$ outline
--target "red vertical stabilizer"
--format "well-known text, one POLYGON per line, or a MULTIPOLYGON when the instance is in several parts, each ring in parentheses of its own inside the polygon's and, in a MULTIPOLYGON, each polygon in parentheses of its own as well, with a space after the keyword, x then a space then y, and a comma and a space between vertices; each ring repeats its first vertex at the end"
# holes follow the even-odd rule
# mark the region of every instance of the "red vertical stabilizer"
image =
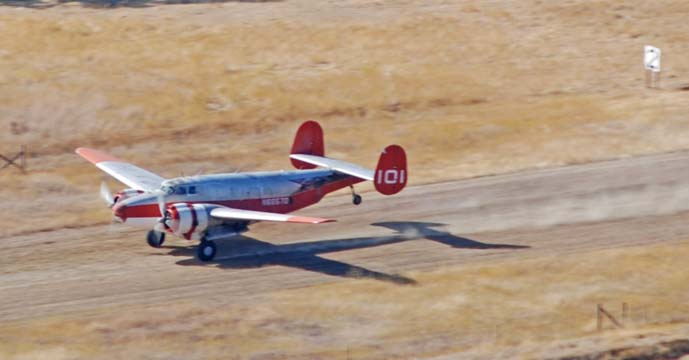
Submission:
POLYGON ((401 191, 406 185, 408 178, 406 154, 403 148, 398 145, 389 145, 381 154, 374 175, 374 182, 376 190, 382 194, 387 195, 392 195, 401 191))
MULTIPOLYGON (((320 156, 324 156, 324 147, 323 132, 319 123, 310 120, 303 123, 299 128, 296 134, 291 150, 291 154, 300 154, 320 156)), ((295 159, 291 159, 291 162, 294 167, 298 169, 312 169, 318 166, 310 164, 295 159)))

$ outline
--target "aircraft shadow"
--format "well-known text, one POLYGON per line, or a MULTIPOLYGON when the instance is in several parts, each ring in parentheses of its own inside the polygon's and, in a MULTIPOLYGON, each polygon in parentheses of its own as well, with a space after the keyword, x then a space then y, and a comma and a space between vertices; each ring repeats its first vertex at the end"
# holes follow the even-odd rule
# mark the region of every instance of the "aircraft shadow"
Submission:
POLYGON ((196 246, 163 246, 170 249, 169 255, 191 257, 177 262, 178 265, 189 266, 214 266, 225 269, 236 269, 259 268, 267 266, 285 266, 334 276, 352 278, 367 278, 402 285, 416 285, 416 280, 404 276, 374 271, 358 266, 317 256, 321 254, 374 247, 407 241, 425 239, 435 241, 455 248, 476 249, 523 249, 529 246, 484 243, 459 236, 437 229, 445 224, 417 222, 382 222, 370 224, 394 230, 395 233, 387 236, 348 238, 276 245, 246 236, 239 236, 219 243, 219 258, 207 264, 194 259, 196 246), (226 254, 230 248, 231 256, 226 254))
POLYGON ((60 0, 48 3, 41 0, 0 0, 0 6, 25 7, 27 8, 42 9, 53 7, 71 1, 75 1, 86 7, 110 8, 123 7, 134 7, 139 8, 160 5, 191 4, 212 3, 240 2, 253 3, 281 2, 285 0, 60 0))

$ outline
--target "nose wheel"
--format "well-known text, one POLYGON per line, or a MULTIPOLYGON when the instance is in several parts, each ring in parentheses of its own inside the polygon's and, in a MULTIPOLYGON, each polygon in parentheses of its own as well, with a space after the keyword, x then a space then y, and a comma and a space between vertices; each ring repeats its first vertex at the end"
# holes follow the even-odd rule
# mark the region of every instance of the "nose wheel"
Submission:
POLYGON ((352 194, 352 202, 354 205, 358 205, 362 203, 362 198, 360 195, 356 194, 353 186, 350 186, 350 187, 352 194))
POLYGON ((217 252, 217 248, 215 243, 213 241, 209 240, 202 239, 202 240, 197 249, 197 256, 199 260, 205 262, 212 261, 215 256, 217 252))
POLYGON ((160 248, 163 244, 165 240, 165 233, 156 231, 154 230, 150 230, 147 235, 147 242, 151 247, 156 248, 160 248))

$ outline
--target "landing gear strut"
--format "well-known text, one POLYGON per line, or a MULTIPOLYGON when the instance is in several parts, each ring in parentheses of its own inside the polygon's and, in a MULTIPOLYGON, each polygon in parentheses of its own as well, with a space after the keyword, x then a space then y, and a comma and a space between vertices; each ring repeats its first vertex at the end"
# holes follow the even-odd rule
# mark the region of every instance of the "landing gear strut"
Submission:
POLYGON ((163 244, 165 240, 165 233, 156 231, 154 230, 150 230, 147 235, 147 242, 151 247, 156 248, 160 248, 163 244))
POLYGON ((216 254, 217 250, 215 243, 211 240, 207 240, 203 238, 197 249, 197 256, 199 260, 205 262, 212 261, 216 254))
POLYGON ((354 187, 350 185, 350 187, 352 194, 352 202, 354 205, 358 205, 362 203, 362 197, 359 195, 355 193, 354 187))

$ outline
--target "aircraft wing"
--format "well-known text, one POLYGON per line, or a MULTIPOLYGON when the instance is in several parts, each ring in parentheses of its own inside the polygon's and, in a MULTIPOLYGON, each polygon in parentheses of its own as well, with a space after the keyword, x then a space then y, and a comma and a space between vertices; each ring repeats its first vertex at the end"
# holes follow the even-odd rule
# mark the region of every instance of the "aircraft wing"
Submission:
POLYGON ((267 221, 316 224, 336 221, 329 219, 308 217, 296 216, 284 214, 265 212, 254 211, 237 209, 225 207, 219 207, 211 210, 210 214, 212 217, 231 220, 267 221))
POLYGON ((362 179, 372 181, 374 180, 374 171, 365 168, 354 164, 343 161, 315 155, 297 154, 291 154, 289 158, 295 159, 310 164, 326 168, 362 179))
POLYGON ((159 188, 161 184, 165 179, 155 174, 119 159, 106 153, 96 150, 85 148, 77 148, 76 153, 95 165, 100 169, 112 176, 119 181, 132 188, 137 190, 152 191, 159 188))

